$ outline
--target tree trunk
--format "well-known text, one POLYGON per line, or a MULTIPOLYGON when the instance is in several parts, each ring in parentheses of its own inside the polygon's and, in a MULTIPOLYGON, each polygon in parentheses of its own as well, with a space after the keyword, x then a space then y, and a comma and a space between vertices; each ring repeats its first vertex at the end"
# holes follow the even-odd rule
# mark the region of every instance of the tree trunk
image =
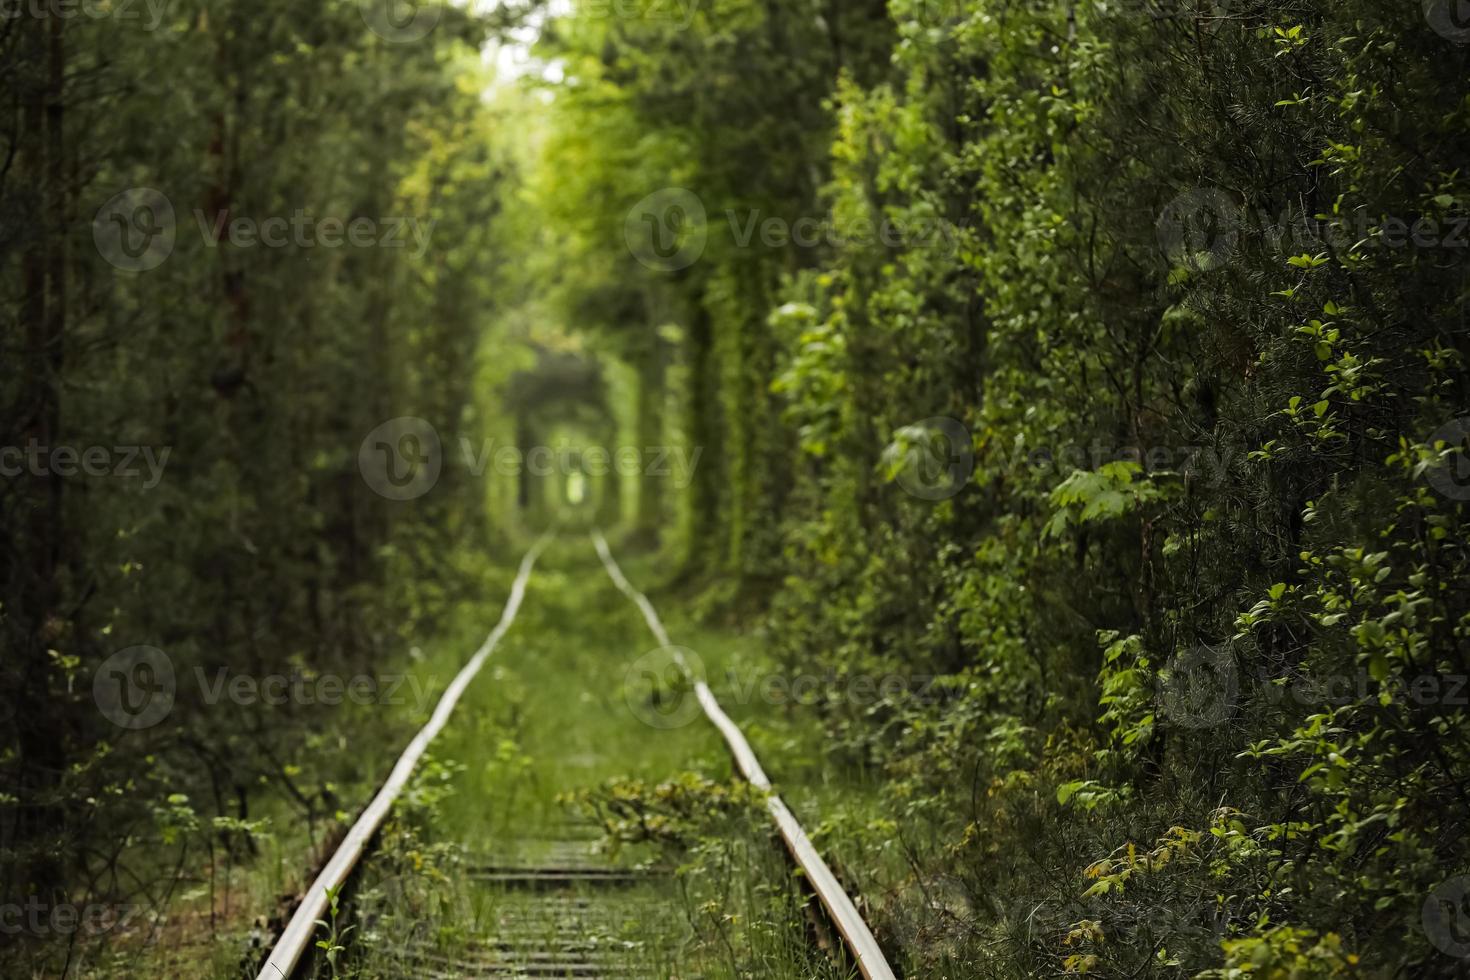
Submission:
POLYGON ((12 628, 21 664, 17 719, 21 800, 14 833, 21 852, 22 885, 30 895, 47 896, 60 887, 64 861, 58 843, 65 838, 66 814, 62 801, 54 798, 65 766, 67 720, 49 692, 50 654, 65 633, 64 617, 59 610, 58 573, 63 553, 63 482, 47 465, 50 451, 60 444, 61 387, 66 319, 66 256, 67 200, 64 143, 64 18, 54 15, 35 25, 45 34, 36 38, 38 58, 44 56, 45 82, 28 94, 24 111, 24 175, 31 185, 42 189, 37 219, 40 232, 22 260, 24 295, 21 318, 25 333, 26 383, 21 400, 23 442, 43 449, 42 463, 24 476, 16 513, 21 523, 11 576, 12 593, 19 597, 12 611, 12 628))
MULTIPOLYGON (((703 304, 698 304, 688 332, 689 382, 690 390, 688 434, 692 445, 689 449, 700 453, 689 489, 690 522, 696 536, 719 527, 721 485, 724 480, 719 468, 723 459, 719 393, 718 362, 714 351, 710 317, 703 304)), ((711 556, 708 549, 695 546, 692 553, 696 560, 708 560, 711 556)))
POLYGON ((665 472, 650 472, 650 461, 661 457, 661 449, 665 442, 663 427, 665 355, 663 342, 654 334, 639 355, 636 406, 636 429, 638 441, 639 465, 638 492, 633 531, 638 541, 651 547, 657 545, 662 528, 664 483, 669 479, 665 472))

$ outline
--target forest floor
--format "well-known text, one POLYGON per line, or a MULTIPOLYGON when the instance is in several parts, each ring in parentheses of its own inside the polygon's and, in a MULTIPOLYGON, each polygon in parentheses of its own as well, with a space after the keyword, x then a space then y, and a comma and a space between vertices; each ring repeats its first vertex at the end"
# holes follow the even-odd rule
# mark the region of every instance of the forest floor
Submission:
MULTIPOLYGON (((369 977, 499 975, 502 969, 604 968, 632 975, 665 978, 758 976, 807 980, 855 975, 814 948, 810 900, 791 875, 778 842, 757 807, 722 808, 717 802, 738 795, 727 750, 686 690, 650 699, 649 672, 658 673, 660 654, 636 607, 614 588, 585 536, 568 536, 554 543, 537 563, 519 616, 435 745, 342 912, 339 975, 369 977), (603 802, 621 798, 647 827, 612 841, 583 796, 603 802)), ((742 646, 736 637, 684 630, 701 648, 706 670, 725 671, 742 646)), ((635 581, 658 578, 646 558, 628 568, 635 581)), ((798 741, 787 736, 781 759, 799 758, 798 741)), ((773 748, 770 730, 760 730, 761 741, 773 748)), ((821 794, 800 794, 810 804, 821 794)))
MULTIPOLYGON (((762 808, 737 778, 729 752, 688 687, 669 682, 674 673, 635 605, 616 589, 585 535, 568 533, 552 542, 535 567, 519 614, 424 759, 330 922, 317 976, 372 978, 494 976, 507 967, 578 968, 596 965, 628 977, 844 980, 857 974, 830 953, 834 945, 762 808)), ((698 624, 679 576, 654 554, 625 554, 614 545, 628 578, 656 604, 673 640, 746 735, 774 783, 825 857, 860 902, 887 903, 909 870, 895 842, 872 844, 884 825, 877 782, 832 756, 807 690, 830 694, 830 684, 790 676, 767 656, 760 632, 698 624)), ((253 863, 224 873, 225 909, 192 871, 158 927, 119 944, 99 961, 82 964, 76 975, 250 976, 251 939, 282 894, 299 893, 329 854, 332 838, 320 824, 312 832, 282 801, 261 800, 273 828, 253 863)), ((413 688, 433 695, 395 713, 343 718, 331 764, 342 773, 339 827, 350 822, 380 784, 396 755, 499 615, 508 590, 509 570, 478 563, 484 597, 463 604, 408 657, 413 688)))

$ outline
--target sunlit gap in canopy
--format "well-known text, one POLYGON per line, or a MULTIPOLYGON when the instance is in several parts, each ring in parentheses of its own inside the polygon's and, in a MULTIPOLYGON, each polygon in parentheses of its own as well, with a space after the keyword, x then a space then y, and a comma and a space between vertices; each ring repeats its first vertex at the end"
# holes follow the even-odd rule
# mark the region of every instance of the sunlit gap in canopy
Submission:
MULTIPOLYGON (((538 79, 554 83, 560 82, 564 76, 561 59, 543 60, 534 53, 534 48, 546 24, 554 19, 570 15, 574 9, 571 0, 551 0, 547 4, 529 7, 517 25, 500 32, 484 44, 481 50, 481 62, 493 71, 494 81, 485 94, 488 98, 498 86, 538 79)), ((492 0, 450 0, 457 6, 479 16, 486 16, 503 9, 504 5, 492 0)))

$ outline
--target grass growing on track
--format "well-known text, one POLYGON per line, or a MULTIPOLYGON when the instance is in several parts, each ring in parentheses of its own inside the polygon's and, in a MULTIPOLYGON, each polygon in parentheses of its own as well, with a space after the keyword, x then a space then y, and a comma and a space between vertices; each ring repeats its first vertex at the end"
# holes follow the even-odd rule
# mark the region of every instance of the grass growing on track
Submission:
POLYGON ((543 557, 533 576, 521 615, 472 691, 437 751, 468 766, 460 804, 446 806, 444 830, 460 839, 494 841, 494 835, 513 823, 525 827, 566 818, 566 809, 556 801, 562 793, 624 775, 658 781, 689 767, 711 772, 726 766, 723 749, 714 731, 695 728, 670 735, 639 722, 623 696, 624 673, 631 659, 655 646, 635 608, 609 582, 587 540, 581 537, 557 541, 543 557))
MULTIPOLYGON (((314 799, 317 810, 314 828, 309 828, 302 805, 272 783, 249 795, 249 817, 260 826, 253 856, 228 861, 218 835, 209 830, 210 800, 192 799, 198 825, 165 899, 146 892, 121 910, 130 924, 100 935, 105 944, 78 933, 68 961, 67 976, 100 980, 120 976, 253 978, 260 956, 259 941, 265 934, 253 920, 277 912, 282 897, 299 892, 307 884, 334 825, 349 821, 376 791, 409 739, 427 720, 446 685, 493 624, 515 571, 490 564, 482 552, 456 554, 448 578, 477 585, 482 595, 472 602, 440 591, 427 595, 436 583, 417 583, 411 606, 420 609, 419 619, 404 619, 398 638, 384 641, 385 657, 371 672, 382 684, 379 701, 367 704, 291 704, 278 707, 282 720, 297 723, 309 715, 299 756, 281 760, 296 771, 296 784, 314 799), (317 788, 328 787, 341 810, 331 813, 317 788), (397 681, 404 674, 413 674, 418 686, 397 681)), ((158 844, 152 839, 124 853, 125 861, 147 866, 161 862, 158 844)), ((49 966, 29 975, 60 975, 63 949, 49 966)), ((230 711, 228 696, 211 710, 230 711)), ((180 673, 181 686, 195 683, 191 674, 180 673)))
MULTIPOLYGON (((749 629, 713 624, 693 614, 690 585, 650 555, 620 560, 630 581, 647 595, 658 610, 673 643, 686 649, 686 657, 697 664, 718 701, 747 737, 773 784, 812 838, 814 843, 862 910, 864 897, 891 896, 896 883, 910 893, 917 922, 930 918, 931 890, 944 888, 942 880, 914 887, 911 830, 893 819, 894 801, 886 798, 882 773, 862 765, 860 752, 847 751, 826 741, 823 711, 866 712, 879 700, 880 688, 885 682, 902 684, 919 694, 928 682, 923 678, 846 678, 815 676, 777 660, 761 624, 749 629)), ((905 934, 912 923, 883 922, 867 916, 895 967, 909 968, 895 932, 905 934)), ((911 800, 906 805, 924 807, 929 801, 911 800)))
MULTIPOLYGON (((652 786, 687 771, 715 781, 729 781, 733 767, 715 730, 701 720, 672 730, 645 724, 646 710, 624 684, 637 659, 656 646, 636 608, 614 588, 585 537, 572 537, 553 543, 536 568, 519 618, 468 693, 395 816, 359 885, 360 908, 370 913, 353 920, 361 940, 343 953, 339 975, 401 977, 405 964, 390 954, 402 945, 405 929, 450 964, 471 955, 473 938, 487 936, 490 923, 522 912, 523 895, 468 880, 465 870, 479 861, 536 863, 545 840, 576 834, 565 797, 622 778, 652 786)), ((732 978, 743 976, 841 980, 851 972, 833 967, 808 941, 801 896, 764 820, 736 817, 724 820, 684 856, 688 863, 680 875, 635 886, 609 898, 606 891, 587 896, 612 917, 587 925, 585 939, 629 949, 634 976, 732 978)), ((664 857, 644 844, 602 858, 632 866, 656 863, 664 857)), ((485 628, 498 614, 497 598, 486 597, 485 628)))

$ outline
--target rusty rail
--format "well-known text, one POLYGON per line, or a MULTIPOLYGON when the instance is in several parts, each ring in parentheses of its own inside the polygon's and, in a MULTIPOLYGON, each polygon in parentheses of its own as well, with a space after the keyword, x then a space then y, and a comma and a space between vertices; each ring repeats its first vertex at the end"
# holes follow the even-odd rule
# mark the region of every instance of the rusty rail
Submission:
POLYGON ((722 709, 704 680, 694 676, 679 650, 673 647, 668 634, 649 600, 630 583, 617 564, 602 533, 594 530, 592 537, 599 556, 618 589, 637 605, 656 639, 662 647, 671 649, 672 658, 693 684, 699 703, 708 719, 719 729, 745 779, 766 793, 766 805, 793 859, 801 868, 867 980, 895 980, 895 975, 872 933, 855 906, 788 807, 774 791, 753 750, 738 727, 722 709))
POLYGON ((335 853, 311 885, 259 973, 256 980, 288 980, 313 942, 318 920, 325 916, 328 906, 328 891, 342 886, 357 865, 433 739, 445 726, 458 702, 512 624, 522 602, 533 566, 549 539, 549 535, 538 540, 522 559, 500 621, 446 690, 431 717, 401 755, 385 783, 354 824, 335 853))

